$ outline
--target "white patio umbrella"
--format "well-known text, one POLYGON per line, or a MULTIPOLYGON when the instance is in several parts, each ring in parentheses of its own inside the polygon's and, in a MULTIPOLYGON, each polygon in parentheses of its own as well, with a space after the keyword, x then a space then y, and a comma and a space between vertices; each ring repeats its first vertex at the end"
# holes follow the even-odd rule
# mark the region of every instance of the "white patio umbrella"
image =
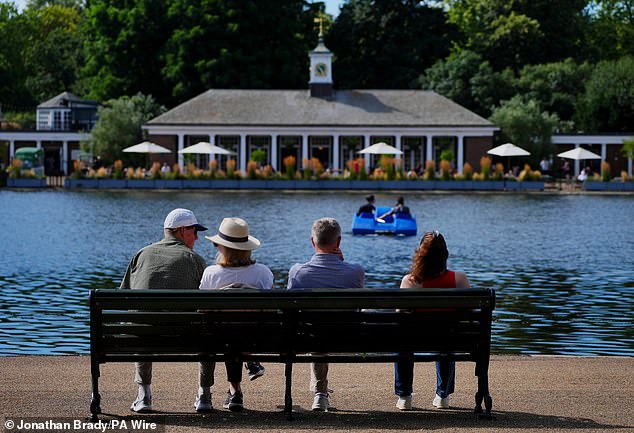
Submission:
POLYGON ((212 154, 231 155, 236 153, 213 144, 208 142, 200 142, 185 148, 179 151, 179 153, 188 154, 212 154))
MULTIPOLYGON (((184 154, 205 154, 209 156, 209 160, 211 160, 211 154, 232 155, 236 153, 223 148, 208 142, 198 142, 179 151, 179 153, 184 154)), ((197 165, 199 162, 197 159, 197 165)))
MULTIPOLYGON (((158 145, 149 141, 145 141, 138 144, 123 149, 123 152, 130 153, 143 153, 148 155, 150 154, 167 153, 171 153, 172 151, 164 147, 158 145)), ((150 163, 149 162, 149 158, 150 157, 146 156, 146 164, 150 163)))
POLYGON ((358 152, 362 154, 383 154, 400 155, 404 153, 396 148, 383 142, 378 142, 358 152))
POLYGON ((496 147, 487 151, 488 154, 505 157, 503 156, 507 156, 507 168, 510 169, 510 156, 527 156, 531 154, 524 149, 511 143, 506 143, 496 147))
POLYGON ((123 152, 130 153, 144 153, 148 154, 153 153, 171 153, 172 151, 164 147, 158 145, 154 143, 147 141, 123 149, 123 152))
POLYGON ((603 157, 578 146, 577 148, 564 152, 558 154, 557 156, 559 157, 576 160, 600 159, 603 157))

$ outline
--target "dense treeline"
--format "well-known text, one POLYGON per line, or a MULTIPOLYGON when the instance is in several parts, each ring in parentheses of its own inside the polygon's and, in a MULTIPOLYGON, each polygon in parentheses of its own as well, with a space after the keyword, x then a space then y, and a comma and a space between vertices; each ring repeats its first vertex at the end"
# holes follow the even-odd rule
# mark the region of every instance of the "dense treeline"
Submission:
MULTIPOLYGON (((634 123, 634 0, 449 0, 439 1, 399 0, 347 0, 334 22, 327 17, 325 43, 335 55, 334 74, 336 88, 433 89, 502 126, 504 133, 522 145, 539 148, 553 131, 632 131, 634 123)), ((112 0, 30 0, 22 12, 9 1, 0 2, 0 101, 5 117, 21 112, 34 113, 37 104, 65 90, 103 102, 136 94, 151 95, 157 103, 170 108, 210 88, 294 89, 307 87, 308 53, 317 43, 316 18, 323 15, 323 4, 297 0, 139 0, 124 2, 112 0)))

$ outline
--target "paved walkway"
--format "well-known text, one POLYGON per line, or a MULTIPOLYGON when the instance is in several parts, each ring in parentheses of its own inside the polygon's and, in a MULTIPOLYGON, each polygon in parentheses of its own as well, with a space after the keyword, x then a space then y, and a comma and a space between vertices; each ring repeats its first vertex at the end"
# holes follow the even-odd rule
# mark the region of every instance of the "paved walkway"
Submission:
MULTIPOLYGON (((472 363, 458 363, 456 391, 451 401, 453 409, 437 410, 431 407, 435 383, 434 364, 416 364, 414 411, 402 413, 396 409, 392 388, 393 366, 384 364, 331 364, 330 387, 334 389, 332 400, 333 409, 328 413, 310 412, 312 398, 308 391, 308 365, 295 365, 293 390, 295 419, 288 422, 282 413, 284 382, 282 365, 269 363, 264 377, 244 384, 246 410, 242 413, 231 413, 221 408, 226 388, 224 364, 217 367, 213 399, 215 410, 206 416, 193 413, 193 403, 197 386, 197 365, 182 363, 159 363, 154 368, 154 403, 158 412, 142 417, 149 421, 164 422, 164 432, 192 432, 216 429, 223 431, 354 431, 359 432, 440 430, 451 432, 481 431, 486 432, 520 431, 525 432, 634 432, 634 358, 596 357, 541 357, 493 356, 490 369, 490 385, 494 403, 494 421, 479 420, 472 412, 476 380, 472 363)), ((22 417, 38 417, 42 420, 60 417, 87 420, 90 396, 90 364, 87 356, 29 356, 25 357, 0 357, 0 416, 17 421, 22 417)), ((102 365, 100 381, 104 419, 121 419, 130 421, 132 414, 128 409, 137 388, 132 382, 133 366, 129 362, 102 365)))

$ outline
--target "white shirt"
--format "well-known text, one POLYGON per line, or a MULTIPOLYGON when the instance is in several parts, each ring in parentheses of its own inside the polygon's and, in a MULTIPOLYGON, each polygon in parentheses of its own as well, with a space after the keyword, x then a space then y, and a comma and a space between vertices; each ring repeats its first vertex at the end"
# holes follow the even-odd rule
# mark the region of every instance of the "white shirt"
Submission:
POLYGON ((200 285, 200 289, 219 289, 235 283, 241 283, 256 287, 265 290, 270 290, 273 286, 273 275, 269 268, 262 264, 258 263, 243 267, 225 267, 218 265, 212 265, 207 267, 204 271, 200 285))

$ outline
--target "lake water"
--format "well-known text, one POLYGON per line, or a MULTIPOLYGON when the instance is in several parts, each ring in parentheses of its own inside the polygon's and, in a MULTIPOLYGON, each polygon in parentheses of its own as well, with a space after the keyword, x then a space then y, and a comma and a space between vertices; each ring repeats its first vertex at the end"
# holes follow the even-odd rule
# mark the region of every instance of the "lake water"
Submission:
MULTIPOLYGON (((177 206, 193 209, 200 221, 215 232, 223 216, 240 216, 249 222, 252 233, 262 241, 262 247, 253 254, 257 260, 273 269, 277 287, 284 288, 291 264, 308 260, 312 253, 309 237, 312 220, 326 215, 338 218, 345 232, 342 247, 347 260, 365 265, 367 287, 397 287, 407 269, 420 237, 352 236, 350 226, 353 213, 364 200, 362 193, 230 192, 24 192, 0 191, 0 247, 0 355, 89 353, 88 290, 92 288, 117 288, 131 256, 141 247, 161 239, 164 215, 177 206)), ((450 268, 465 271, 474 287, 495 288, 498 301, 494 316, 493 349, 495 353, 596 355, 634 355, 634 196, 613 196, 525 194, 407 194, 406 202, 416 214, 419 232, 438 229, 445 235, 450 253, 450 268)), ((202 237, 195 248, 210 263, 216 250, 202 237)), ((376 194, 378 205, 393 205, 398 194, 376 194)))

